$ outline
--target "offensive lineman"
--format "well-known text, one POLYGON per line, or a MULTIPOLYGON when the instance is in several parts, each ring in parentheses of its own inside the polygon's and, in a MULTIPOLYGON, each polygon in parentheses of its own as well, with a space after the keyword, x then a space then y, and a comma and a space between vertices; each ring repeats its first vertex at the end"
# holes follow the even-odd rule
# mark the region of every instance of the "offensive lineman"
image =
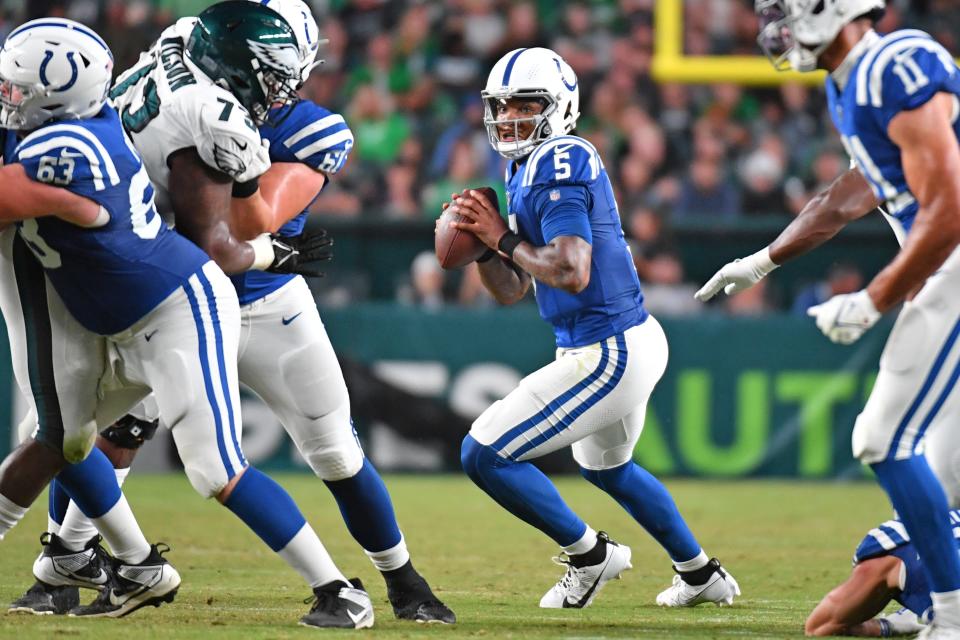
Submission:
POLYGON ((821 67, 829 72, 826 84, 831 115, 860 176, 845 174, 768 248, 723 267, 696 295, 705 301, 723 289, 729 294, 751 286, 785 260, 811 249, 833 235, 846 221, 860 217, 882 201, 902 248, 896 258, 862 291, 833 298, 810 310, 822 332, 835 342, 851 344, 878 321, 882 313, 906 300, 882 353, 877 381, 853 432, 853 455, 872 468, 915 544, 929 578, 935 620, 920 634, 926 638, 960 638, 960 562, 949 523, 947 497, 926 459, 933 460, 953 500, 958 496, 955 425, 958 401, 952 391, 958 376, 956 343, 960 327, 956 322, 960 307, 955 291, 960 275, 960 125, 956 117, 960 94, 960 72, 945 49, 924 32, 904 29, 881 37, 871 27, 885 6, 882 0, 812 2, 808 0, 758 0, 756 8, 764 26, 758 40, 776 67, 808 71, 821 67), (917 450, 925 437, 926 457, 917 450), (862 184, 869 184, 872 194, 865 194, 862 184))
MULTIPOLYGON (((153 208, 153 190, 142 164, 120 125, 117 113, 107 105, 101 113, 115 130, 109 153, 104 149, 82 170, 63 159, 54 163, 53 173, 47 172, 47 157, 41 158, 37 179, 95 190, 116 174, 111 161, 127 154, 138 162, 134 185, 123 194, 131 210, 126 221, 108 224, 101 236, 91 238, 45 221, 20 228, 70 311, 89 331, 106 336, 119 381, 143 394, 152 389, 170 427, 191 483, 201 494, 218 498, 309 582, 315 593, 315 604, 300 623, 311 626, 331 626, 344 613, 357 628, 373 625, 373 613, 368 595, 343 577, 289 496, 280 486, 246 463, 239 445, 240 418, 236 366, 239 337, 239 310, 233 285, 202 251, 166 228, 153 208), (82 280, 79 268, 61 269, 63 262, 103 264, 106 282, 82 280), (178 255, 141 245, 158 237, 180 249, 178 255)), ((246 11, 234 16, 232 35, 254 49, 257 43, 267 43, 265 55, 256 55, 262 76, 271 76, 261 101, 269 104, 281 100, 283 87, 299 78, 295 38, 289 26, 274 11, 244 1, 246 11)), ((83 615, 111 615, 117 606, 106 590, 83 615)), ((37 154, 26 148, 30 138, 18 147, 16 159, 33 158, 61 140, 49 137, 37 143, 37 154)), ((270 253, 287 246, 267 237, 270 253)), ((244 163, 221 151, 214 151, 237 167, 244 163)), ((109 73, 101 88, 101 105, 109 85, 109 73)), ((297 267, 296 259, 284 266, 297 267)), ((40 63, 40 77, 46 63, 40 63)))
POLYGON ((506 173, 511 228, 484 197, 469 189, 452 201, 469 220, 454 225, 474 234, 490 248, 478 262, 483 283, 500 303, 511 304, 524 297, 533 277, 541 316, 553 325, 558 348, 556 360, 522 380, 518 388, 486 410, 474 423, 462 446, 462 464, 469 477, 504 508, 549 536, 563 548, 559 562, 567 567, 565 575, 540 599, 541 608, 587 607, 605 583, 630 568, 631 550, 589 527, 567 506, 547 477, 528 461, 569 445, 584 477, 610 495, 667 550, 677 572, 672 586, 656 596, 660 606, 693 606, 703 602, 730 604, 740 592, 735 580, 700 548, 663 484, 632 461, 632 453, 643 426, 647 399, 666 367, 668 345, 659 324, 643 307, 639 281, 624 238, 609 178, 595 148, 572 133, 579 115, 578 81, 572 69, 553 50, 534 48, 512 50, 493 66, 484 92, 485 123, 492 146, 510 161, 506 173))
MULTIPOLYGON (((312 296, 303 278, 254 271, 232 276, 241 304, 241 348, 239 364, 240 380, 260 396, 275 410, 312 469, 323 479, 335 497, 350 531, 386 579, 389 598, 397 618, 452 623, 456 617, 434 594, 413 566, 395 517, 390 497, 376 470, 364 456, 351 423, 348 391, 312 296)), ((305 100, 269 113, 275 125, 261 127, 260 132, 270 143, 270 159, 276 164, 260 180, 260 192, 274 213, 266 219, 267 229, 259 228, 247 218, 233 225, 255 235, 261 231, 279 229, 280 238, 300 236, 306 221, 306 210, 327 179, 344 165, 354 141, 343 117, 305 100), (294 174, 289 167, 309 168, 294 174), (276 178, 277 169, 287 169, 276 178)), ((278 11, 293 27, 298 39, 302 82, 315 65, 320 33, 308 7, 298 0, 271 0, 267 6, 278 11)), ((193 28, 197 19, 184 19, 163 33, 158 44, 167 66, 176 67, 191 58, 177 59, 170 42, 179 40, 193 28)), ((88 522, 78 521, 75 510, 63 520, 60 536, 84 540, 94 533, 88 522)), ((155 412, 148 410, 139 422, 128 416, 126 422, 148 432, 154 427, 155 412)), ((136 446, 126 448, 124 467, 128 467, 136 446)), ((353 626, 351 619, 343 617, 344 625, 353 626)), ((19 606, 30 606, 23 598, 19 606)), ((244 199, 255 195, 245 192, 244 199)), ((121 77, 118 88, 125 86, 121 77)))

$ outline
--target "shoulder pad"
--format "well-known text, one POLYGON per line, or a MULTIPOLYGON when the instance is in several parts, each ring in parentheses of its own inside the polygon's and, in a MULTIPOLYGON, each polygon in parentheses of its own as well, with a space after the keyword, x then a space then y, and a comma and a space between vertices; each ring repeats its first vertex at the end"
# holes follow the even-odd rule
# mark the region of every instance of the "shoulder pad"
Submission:
POLYGON ((112 157, 102 143, 92 132, 76 123, 58 123, 38 129, 25 138, 16 148, 13 161, 20 162, 31 179, 60 186, 89 187, 96 191, 120 184, 120 178, 112 157))
POLYGON ((274 127, 263 127, 261 133, 271 141, 271 158, 276 161, 289 162, 301 162, 325 173, 332 174, 340 170, 346 161, 354 143, 353 135, 342 115, 330 111, 312 102, 304 100, 291 107, 292 111, 280 124, 274 127))
POLYGON ((200 157, 207 165, 230 176, 239 181, 246 181, 261 174, 269 165, 256 170, 261 163, 259 157, 262 151, 262 143, 260 134, 246 110, 229 92, 213 86, 191 85, 172 95, 194 136, 194 141, 200 157))
POLYGON ((563 136, 548 140, 533 151, 526 164, 522 187, 531 187, 537 185, 548 185, 568 183, 584 184, 593 182, 598 178, 603 165, 595 148, 587 141, 576 136, 563 136))

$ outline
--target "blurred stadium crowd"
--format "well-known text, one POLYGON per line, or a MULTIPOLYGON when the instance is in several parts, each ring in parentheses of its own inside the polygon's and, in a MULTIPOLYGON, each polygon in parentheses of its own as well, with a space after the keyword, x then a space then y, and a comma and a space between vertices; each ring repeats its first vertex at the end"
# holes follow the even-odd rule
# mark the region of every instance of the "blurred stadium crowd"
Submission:
MULTIPOLYGON (((684 285, 683 266, 671 246, 671 227, 680 224, 729 225, 754 217, 795 215, 811 195, 847 168, 846 160, 827 115, 822 91, 793 84, 773 89, 748 89, 730 84, 694 86, 655 83, 651 77, 654 0, 307 0, 314 8, 328 45, 320 50, 326 61, 303 89, 307 96, 346 115, 358 142, 348 166, 313 205, 316 214, 359 219, 429 220, 438 216, 442 202, 466 186, 489 184, 502 188, 503 161, 487 143, 479 91, 493 62, 510 49, 537 44, 554 48, 574 67, 580 80, 582 117, 577 132, 599 148, 618 193, 621 213, 652 308, 663 313, 695 313, 691 285, 684 285)), ((204 0, 3 0, 0 36, 23 19, 59 14, 96 26, 113 48, 119 70, 129 67, 163 28, 180 16, 195 15, 210 3, 204 0)), ((757 28, 751 0, 685 0, 685 51, 689 54, 758 54, 755 39, 757 28)), ((930 31, 952 51, 959 52, 960 4, 952 0, 891 0, 881 31, 912 26, 930 31)), ((450 300, 434 265, 413 261, 411 285, 400 292, 400 298, 433 306, 450 300), (417 281, 439 281, 440 291, 431 284, 422 292, 417 281)), ((859 285, 862 276, 851 265, 839 265, 818 290, 859 285)), ((482 289, 468 271, 454 298, 486 304, 482 289)), ((731 312, 760 313, 768 306, 760 286, 753 301, 731 302, 731 312)))

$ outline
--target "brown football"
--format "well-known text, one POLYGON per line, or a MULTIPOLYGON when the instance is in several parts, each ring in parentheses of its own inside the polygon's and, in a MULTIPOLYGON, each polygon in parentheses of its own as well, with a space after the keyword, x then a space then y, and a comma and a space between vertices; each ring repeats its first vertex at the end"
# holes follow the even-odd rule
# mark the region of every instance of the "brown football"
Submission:
MULTIPOLYGON (((442 268, 447 269, 461 268, 475 261, 486 252, 487 246, 471 233, 450 226, 450 222, 459 222, 463 217, 458 213, 456 204, 451 204, 440 216, 435 236, 435 250, 437 258, 442 268)), ((499 203, 496 191, 489 187, 474 188, 486 197, 499 212, 499 203)))

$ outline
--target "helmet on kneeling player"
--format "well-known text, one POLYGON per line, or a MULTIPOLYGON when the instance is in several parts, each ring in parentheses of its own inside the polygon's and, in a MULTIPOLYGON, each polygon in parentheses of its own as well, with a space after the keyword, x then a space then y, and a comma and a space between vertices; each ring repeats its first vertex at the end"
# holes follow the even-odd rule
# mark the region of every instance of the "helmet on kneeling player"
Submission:
POLYGON ((504 157, 515 160, 530 154, 536 146, 551 138, 568 134, 574 129, 579 115, 579 101, 578 80, 572 68, 554 51, 545 48, 516 49, 503 56, 494 66, 489 75, 486 87, 481 93, 485 110, 484 122, 491 145, 504 157), (537 102, 542 106, 539 113, 522 114, 515 118, 503 118, 504 107, 511 101, 537 102))

